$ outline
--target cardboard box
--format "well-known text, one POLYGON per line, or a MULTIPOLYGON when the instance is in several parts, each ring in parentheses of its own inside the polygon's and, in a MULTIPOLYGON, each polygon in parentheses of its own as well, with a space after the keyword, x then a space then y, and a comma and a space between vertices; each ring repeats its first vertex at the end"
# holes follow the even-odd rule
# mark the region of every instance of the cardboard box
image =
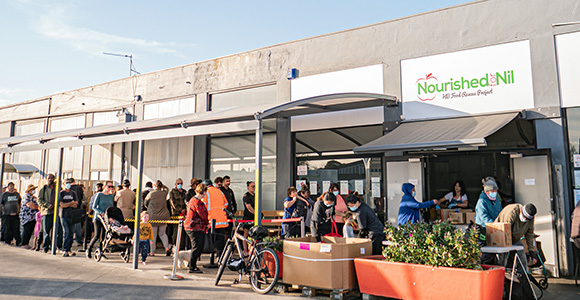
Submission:
POLYGON ((283 279, 284 283, 288 284, 327 289, 352 289, 357 287, 357 279, 355 271, 353 258, 372 255, 372 242, 368 239, 329 237, 322 237, 322 243, 316 242, 316 239, 311 237, 284 239, 284 256, 283 279))
POLYGON ((465 224, 465 218, 466 220, 465 213, 463 212, 450 212, 449 215, 449 220, 450 220, 452 224, 465 224))
POLYGON ((511 225, 508 223, 492 222, 494 223, 486 223, 486 242, 487 246, 500 247, 507 247, 512 245, 511 225))
POLYGON ((476 213, 474 212, 466 212, 465 215, 465 222, 466 224, 470 224, 471 222, 475 223, 475 219, 476 213))
POLYGON ((452 212, 473 212, 473 210, 471 209, 460 209, 455 208, 451 209, 441 209, 441 220, 444 221, 448 221, 450 216, 448 215, 452 212))

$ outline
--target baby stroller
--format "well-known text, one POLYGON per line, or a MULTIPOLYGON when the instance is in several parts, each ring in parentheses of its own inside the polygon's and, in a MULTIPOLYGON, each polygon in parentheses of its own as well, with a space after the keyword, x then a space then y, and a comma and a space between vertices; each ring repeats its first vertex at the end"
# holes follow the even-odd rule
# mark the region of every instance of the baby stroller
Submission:
POLYGON ((132 231, 125 223, 122 211, 116 207, 109 207, 106 211, 104 215, 99 215, 98 218, 105 230, 104 238, 100 242, 95 251, 94 258, 97 263, 103 257, 108 258, 103 254, 107 252, 111 253, 116 252, 120 252, 124 262, 128 263, 129 261, 132 245, 132 231))

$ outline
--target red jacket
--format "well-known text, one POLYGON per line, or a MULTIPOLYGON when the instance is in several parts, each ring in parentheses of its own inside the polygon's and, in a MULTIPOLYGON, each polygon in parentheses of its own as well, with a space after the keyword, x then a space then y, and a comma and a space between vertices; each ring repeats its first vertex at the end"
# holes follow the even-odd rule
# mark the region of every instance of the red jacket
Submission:
POLYGON ((186 217, 184 222, 184 226, 185 230, 194 231, 206 231, 208 223, 208 212, 204 202, 194 197, 188 202, 186 217))

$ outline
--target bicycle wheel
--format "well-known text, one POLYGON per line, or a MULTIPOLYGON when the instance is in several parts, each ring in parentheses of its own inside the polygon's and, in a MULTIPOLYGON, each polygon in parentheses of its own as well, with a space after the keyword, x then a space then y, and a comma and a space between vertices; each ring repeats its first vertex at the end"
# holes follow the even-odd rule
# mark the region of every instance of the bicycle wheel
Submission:
POLYGON ((265 294, 271 291, 277 283, 280 271, 280 263, 277 254, 271 248, 263 248, 265 249, 260 249, 250 263, 251 268, 250 281, 253 290, 258 293, 265 294))
POLYGON ((216 275, 215 284, 217 286, 230 259, 232 255, 233 249, 233 244, 229 243, 224 250, 220 259, 218 262, 219 267, 216 275))

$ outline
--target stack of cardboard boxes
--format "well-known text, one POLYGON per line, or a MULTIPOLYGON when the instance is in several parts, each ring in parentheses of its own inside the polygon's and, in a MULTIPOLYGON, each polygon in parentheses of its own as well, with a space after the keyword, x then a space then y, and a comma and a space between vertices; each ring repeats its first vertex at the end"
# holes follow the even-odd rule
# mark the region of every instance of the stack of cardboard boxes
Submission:
POLYGON ((441 221, 449 221, 453 224, 470 224, 471 221, 475 223, 475 212, 470 209, 441 209, 441 221))

